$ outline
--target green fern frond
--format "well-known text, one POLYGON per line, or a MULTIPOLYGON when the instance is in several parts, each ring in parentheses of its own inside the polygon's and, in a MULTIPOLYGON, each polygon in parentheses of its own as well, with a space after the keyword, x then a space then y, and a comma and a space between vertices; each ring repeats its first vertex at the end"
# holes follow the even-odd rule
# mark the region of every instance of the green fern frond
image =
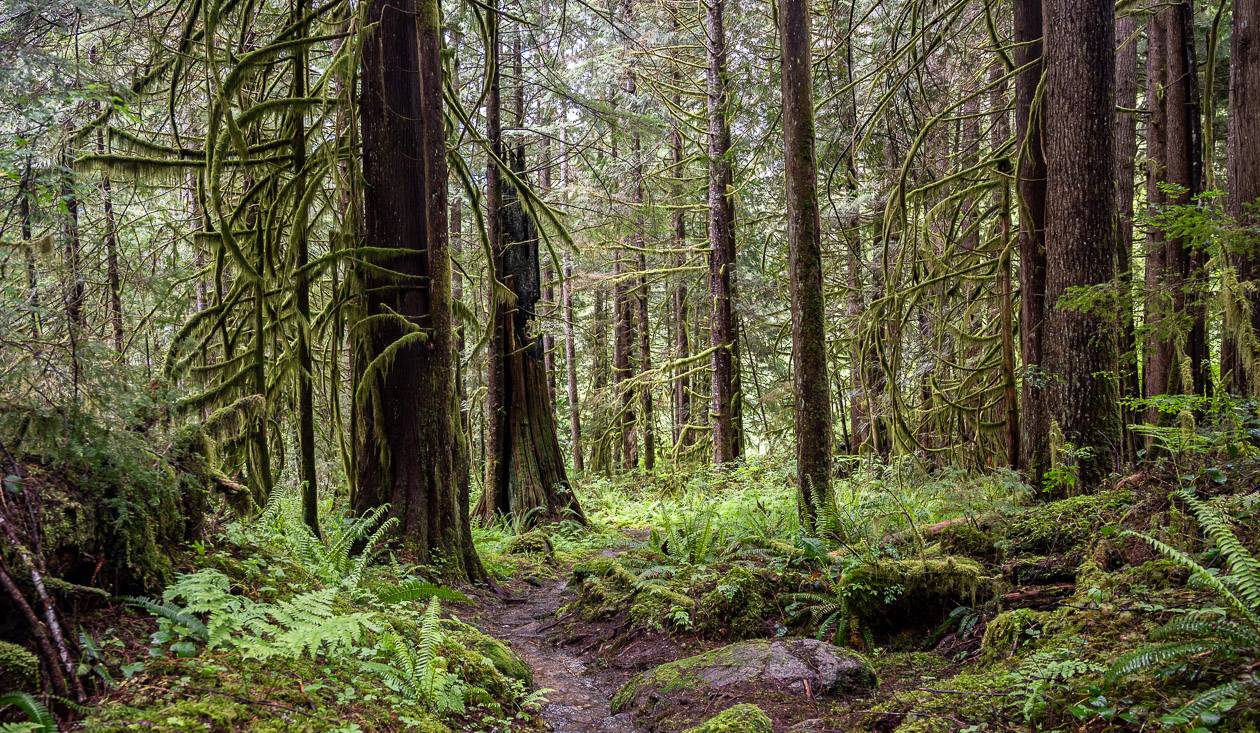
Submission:
POLYGON ((28 717, 28 722, 8 724, 16 727, 11 730, 43 733, 56 733, 58 729, 54 718, 44 705, 33 696, 25 692, 7 692, 0 695, 0 709, 11 706, 19 709, 28 717))
POLYGON ((1209 640, 1195 640, 1182 642, 1171 642, 1147 645, 1122 655, 1116 660, 1106 674, 1108 682, 1114 682, 1130 674, 1143 671, 1155 670, 1161 672, 1180 666, 1196 655, 1212 652, 1218 650, 1218 645, 1209 640))

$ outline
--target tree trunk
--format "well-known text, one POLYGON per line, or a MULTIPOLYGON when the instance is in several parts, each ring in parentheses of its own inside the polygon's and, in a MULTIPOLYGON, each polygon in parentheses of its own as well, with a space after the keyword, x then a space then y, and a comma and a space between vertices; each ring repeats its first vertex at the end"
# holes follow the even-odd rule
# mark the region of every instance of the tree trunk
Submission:
MULTIPOLYGON (((1120 389, 1122 397, 1131 398, 1141 397, 1138 369, 1138 350, 1133 313, 1133 278, 1134 186, 1137 145, 1135 109, 1137 104, 1137 45, 1138 24, 1134 15, 1125 13, 1116 20, 1116 112, 1114 130, 1114 143, 1116 159, 1115 182, 1117 218, 1115 235, 1118 279, 1120 288, 1121 317, 1118 348, 1120 363, 1120 389)), ((1125 428, 1125 458, 1136 458, 1127 425, 1136 421, 1139 416, 1125 407, 1122 412, 1122 423, 1125 428)))
POLYGON ((1046 273, 1045 229, 1046 225, 1046 166, 1043 136, 1046 115, 1036 97, 1043 70, 1042 5, 1040 0, 1014 0, 1015 65, 1024 70, 1015 77, 1016 144, 1020 147, 1016 170, 1019 207, 1020 350, 1023 369, 1020 409, 1021 418, 1020 465, 1032 484, 1038 485, 1049 461, 1049 418, 1045 409, 1045 376, 1043 372, 1043 321, 1045 309, 1046 273))
POLYGON ((813 529, 815 501, 830 496, 832 427, 825 340, 825 312, 820 218, 818 205, 809 0, 780 0, 779 27, 782 69, 781 77, 792 326, 792 348, 795 395, 795 419, 797 475, 802 513, 807 529, 813 529))
MULTIPOLYGON (((1228 210, 1239 225, 1253 227, 1260 225, 1260 148, 1254 137, 1260 128, 1260 0, 1234 0, 1231 48, 1228 147, 1228 210)), ((1232 254, 1230 258, 1241 284, 1251 283, 1253 289, 1245 297, 1251 317, 1246 319, 1244 309, 1227 309, 1222 342, 1222 371, 1230 392, 1260 398, 1260 305, 1260 250, 1253 240, 1248 250, 1232 254)))
POLYGON ((20 189, 18 205, 21 224, 22 247, 25 267, 26 283, 26 303, 30 313, 31 323, 31 334, 34 340, 39 340, 41 331, 39 305, 38 277, 34 247, 32 243, 32 219, 31 200, 34 196, 31 166, 28 160, 23 170, 23 174, 19 185, 20 189))
MULTIPOLYGON (((307 147, 304 111, 300 108, 293 116, 293 135, 292 142, 293 168, 296 180, 293 194, 298 204, 292 227, 295 252, 295 268, 298 273, 295 284, 295 306, 298 318, 297 350, 299 479, 301 486, 304 523, 319 537, 317 476, 314 419, 314 394, 313 381, 314 365, 309 338, 309 326, 311 322, 310 281, 304 270, 309 261, 308 212, 305 204, 307 147)), ((293 97, 301 99, 307 96, 307 56, 305 46, 297 46, 293 54, 293 97)), ((304 0, 294 5, 293 22, 299 22, 307 4, 304 0)))
POLYGON ((1114 120, 1114 7, 1110 0, 1046 0, 1045 11, 1047 83, 1045 88, 1047 184, 1045 365, 1051 381, 1051 414, 1066 441, 1086 453, 1075 454, 1079 490, 1093 491, 1117 464, 1121 439, 1117 388, 1114 377, 1118 367, 1114 314, 1096 306, 1083 307, 1059 301, 1073 287, 1115 287, 1115 222, 1114 161, 1112 127, 1114 120))
POLYGON ((734 356, 737 348, 734 308, 735 270, 735 252, 733 174, 729 154, 731 142, 728 122, 729 94, 726 66, 726 46, 724 28, 724 0, 710 0, 707 4, 707 100, 709 163, 708 197, 709 211, 709 285, 712 362, 711 414, 714 464, 728 463, 737 457, 739 438, 735 425, 737 361, 734 356))
MULTIPOLYGON (((1002 177, 995 199, 997 223, 997 284, 1000 314, 999 321, 1002 356, 1002 414, 1007 465, 1013 469, 1019 466, 1020 444, 1019 404, 1016 372, 1014 309, 1011 263, 1011 188, 1005 176, 1011 172, 1009 158, 1003 158, 999 164, 1002 177)), ((1004 64, 998 63, 990 69, 990 80, 996 83, 991 92, 991 104, 993 111, 993 123, 991 133, 991 148, 995 150, 1006 144, 1011 131, 1007 102, 1007 87, 1005 82, 1000 80, 1006 70, 1004 64)))
MULTIPOLYGON (((492 343, 500 346, 487 356, 500 362, 487 373, 503 381, 494 390, 503 399, 497 410, 487 412, 498 424, 491 429, 501 437, 493 482, 485 487, 476 514, 487 519, 502 513, 532 522, 569 519, 585 520, 569 484, 556 432, 554 408, 544 358, 543 343, 534 326, 542 294, 538 230, 532 217, 526 210, 515 184, 496 174, 495 182, 499 188, 496 208, 488 218, 488 226, 497 231, 492 261, 492 289, 508 291, 493 298, 492 343)), ((500 95, 493 93, 486 99, 490 141, 503 148, 497 106, 500 95)), ((513 47, 518 80, 516 106, 518 127, 523 127, 524 111, 521 79, 519 36, 513 47)), ((525 180, 525 146, 519 141, 509 159, 514 178, 525 180)), ((497 21, 490 42, 497 44, 497 21)), ((498 88, 497 80, 492 80, 492 90, 498 88)), ((497 63, 492 74, 498 76, 497 63)))
POLYGON ((363 383, 355 400, 357 473, 352 506, 359 513, 388 502, 391 515, 400 519, 399 533, 421 564, 440 561, 452 576, 477 579, 486 577, 472 543, 466 504, 460 506, 458 469, 464 457, 457 413, 446 205, 447 177, 441 67, 441 32, 437 0, 369 0, 362 51, 360 111, 363 151, 365 245, 413 250, 409 255, 373 255, 371 267, 356 271, 365 319, 373 319, 358 329, 363 383))
POLYGON ((578 391, 574 316, 572 284, 573 272, 571 255, 565 251, 563 262, 563 279, 561 285, 563 307, 567 392, 569 404, 569 419, 572 462, 575 473, 582 474, 584 470, 581 434, 580 407, 578 391))

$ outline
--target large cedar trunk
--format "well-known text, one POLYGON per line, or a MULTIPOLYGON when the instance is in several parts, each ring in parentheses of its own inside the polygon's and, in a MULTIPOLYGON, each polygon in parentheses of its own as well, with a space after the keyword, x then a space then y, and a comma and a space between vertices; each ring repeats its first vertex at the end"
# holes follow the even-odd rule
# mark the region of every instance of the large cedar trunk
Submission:
POLYGON ((729 99, 723 12, 725 0, 711 0, 707 5, 708 64, 707 99, 709 159, 708 200, 709 208, 709 269, 710 337, 712 352, 711 415, 714 464, 722 464, 734 460, 739 454, 739 439, 735 417, 737 394, 736 328, 734 311, 735 261, 734 206, 732 191, 733 175, 729 154, 731 142, 727 118, 729 99))
POLYGON ((1016 143, 1018 147, 1017 182, 1019 221, 1020 348, 1023 373, 1020 403, 1021 426, 1020 445, 1020 465, 1032 483, 1039 484, 1048 463, 1049 420, 1045 408, 1042 337, 1046 287, 1045 278, 1046 166, 1042 132, 1047 114, 1037 102, 1037 91, 1042 74, 1042 8, 1040 0, 1014 0, 1015 65, 1024 69, 1015 79, 1016 143))
POLYGON ((438 562, 453 576, 475 579, 486 577, 472 543, 466 503, 460 503, 458 469, 464 459, 463 435, 458 423, 446 208, 447 176, 440 53, 441 34, 437 0, 370 0, 367 9, 367 35, 363 41, 360 108, 363 142, 364 214, 365 246, 408 249, 407 255, 373 255, 373 267, 356 270, 363 317, 358 327, 356 364, 363 382, 354 401, 356 429, 356 480, 352 501, 354 510, 360 513, 389 502, 391 515, 400 519, 400 536, 421 563, 438 562))
MULTIPOLYGON (((1255 138, 1260 126, 1260 0, 1234 0, 1233 33, 1231 42, 1228 150, 1228 210, 1240 225, 1254 227, 1260 224, 1260 209, 1256 208, 1260 198, 1260 146, 1255 138)), ((1222 348, 1222 371, 1230 392, 1260 398, 1260 292, 1260 243, 1253 238, 1244 249, 1230 255, 1240 283, 1252 283, 1252 288, 1246 297, 1250 310, 1250 319, 1238 318, 1245 312, 1242 308, 1228 309, 1222 348)))
POLYGON ((818 205, 809 9, 807 0, 783 0, 780 4, 780 41, 782 57, 781 88, 782 92, 788 241, 789 246, 797 476, 802 512, 808 526, 812 527, 815 498, 830 496, 832 426, 825 340, 825 318, 820 221, 818 205))
POLYGON ((1047 0, 1045 6, 1046 102, 1045 142, 1047 162, 1045 364, 1048 371, 1051 414, 1067 442, 1089 454, 1076 454, 1077 490, 1092 491, 1117 464, 1121 439, 1117 386, 1113 378, 1118 368, 1115 314, 1107 309, 1075 306, 1059 300, 1075 287, 1115 287, 1113 114, 1114 102, 1114 6, 1109 0, 1047 0))

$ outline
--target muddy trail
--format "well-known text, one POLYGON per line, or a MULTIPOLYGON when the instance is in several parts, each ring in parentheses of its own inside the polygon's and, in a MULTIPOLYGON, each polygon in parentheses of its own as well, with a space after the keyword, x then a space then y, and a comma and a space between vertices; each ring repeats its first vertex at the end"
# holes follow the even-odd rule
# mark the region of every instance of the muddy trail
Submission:
POLYGON ((601 671, 582 659, 582 649, 573 645, 572 628, 563 623, 558 610, 573 596, 567 587, 567 573, 560 572, 557 577, 512 581, 504 586, 501 595, 485 595, 469 619, 485 632, 509 643, 513 649, 532 669, 536 689, 548 690, 542 716, 554 733, 641 733, 629 713, 612 715, 609 699, 621 683, 618 675, 601 671))

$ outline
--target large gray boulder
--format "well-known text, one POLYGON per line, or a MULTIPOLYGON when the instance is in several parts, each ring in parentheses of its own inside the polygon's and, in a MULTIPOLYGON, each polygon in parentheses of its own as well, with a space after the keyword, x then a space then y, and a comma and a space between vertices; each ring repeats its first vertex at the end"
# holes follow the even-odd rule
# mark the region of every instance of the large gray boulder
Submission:
POLYGON ((655 730, 676 729, 680 723, 702 719, 713 701, 734 699, 750 702, 798 697, 832 697, 869 692, 877 685, 876 677, 868 661, 857 653, 813 639, 743 641, 658 666, 633 678, 612 698, 613 712, 631 712, 643 723, 655 730))

